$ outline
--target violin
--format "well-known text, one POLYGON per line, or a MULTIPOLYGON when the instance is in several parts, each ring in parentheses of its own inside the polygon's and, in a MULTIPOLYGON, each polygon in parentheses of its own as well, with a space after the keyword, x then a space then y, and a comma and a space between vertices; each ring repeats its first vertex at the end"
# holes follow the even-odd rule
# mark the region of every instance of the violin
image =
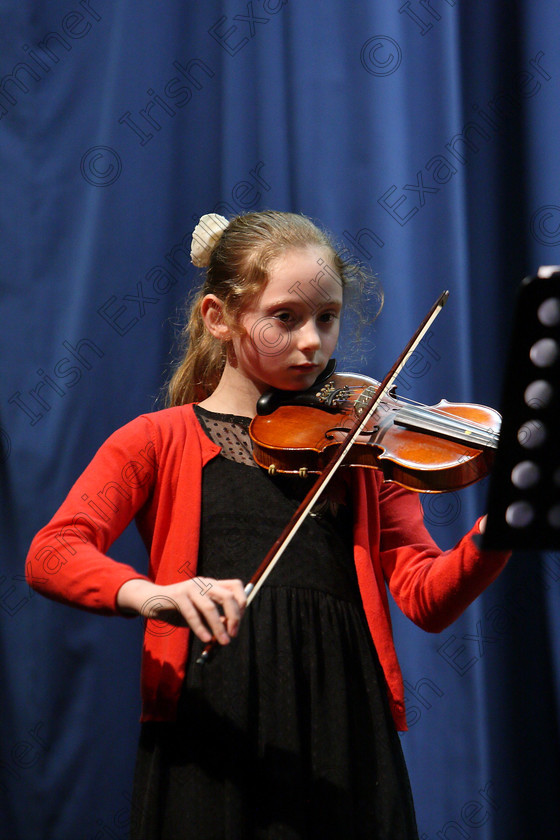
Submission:
MULTIPOLYGON (((485 477, 491 468, 497 446, 501 417, 497 411, 481 405, 452 403, 442 400, 435 406, 426 406, 398 398, 393 387, 383 398, 353 444, 341 466, 380 469, 385 479, 421 493, 437 493, 461 489, 485 477)), ((257 413, 250 426, 255 461, 270 473, 320 474, 338 446, 343 442, 355 421, 364 412, 381 383, 359 374, 334 373, 335 363, 332 359, 326 370, 309 390, 302 392, 272 391, 262 396, 257 405, 257 413)))

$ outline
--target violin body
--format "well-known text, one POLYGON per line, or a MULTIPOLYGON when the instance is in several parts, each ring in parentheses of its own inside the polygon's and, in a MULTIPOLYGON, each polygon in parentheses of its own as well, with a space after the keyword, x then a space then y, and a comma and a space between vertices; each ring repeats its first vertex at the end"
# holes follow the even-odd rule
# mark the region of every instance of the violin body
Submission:
MULTIPOLYGON (((434 406, 428 407, 399 400, 392 390, 381 402, 344 460, 344 466, 380 469, 386 479, 418 492, 436 493, 459 489, 474 483, 487 475, 493 462, 501 420, 499 413, 485 406, 449 403, 443 400, 434 406)), ((320 474, 376 390, 380 383, 361 375, 340 373, 324 377, 305 393, 276 392, 260 401, 259 410, 267 412, 255 415, 250 427, 255 461, 270 472, 305 474, 320 474)))

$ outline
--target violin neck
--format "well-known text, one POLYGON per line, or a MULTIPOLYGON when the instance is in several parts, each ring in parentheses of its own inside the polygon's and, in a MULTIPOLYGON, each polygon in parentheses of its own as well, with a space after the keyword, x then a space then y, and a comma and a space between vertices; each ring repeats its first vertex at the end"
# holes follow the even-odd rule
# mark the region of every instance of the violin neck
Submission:
POLYGON ((433 433, 439 437, 444 438, 473 447, 488 449, 497 449, 499 436, 499 432, 490 428, 486 428, 468 419, 455 415, 451 415, 436 409, 409 407, 401 407, 396 410, 396 414, 393 419, 395 424, 413 430, 425 433, 433 433))

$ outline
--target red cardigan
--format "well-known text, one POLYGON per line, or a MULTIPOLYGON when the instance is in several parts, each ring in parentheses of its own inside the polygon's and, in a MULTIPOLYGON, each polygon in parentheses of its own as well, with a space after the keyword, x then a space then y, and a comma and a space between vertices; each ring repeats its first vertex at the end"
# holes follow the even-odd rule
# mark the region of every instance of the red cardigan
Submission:
MULTIPOLYGON (((190 404, 141 416, 118 430, 103 444, 50 522, 37 534, 30 547, 26 567, 28 584, 48 597, 103 614, 119 614, 116 599, 119 588, 129 579, 143 577, 133 567, 111 560, 105 553, 134 517, 149 554, 148 578, 159 584, 170 584, 196 575, 200 523, 202 467, 221 451, 203 432, 190 404)), ((437 633, 454 621, 499 573, 509 557, 505 553, 479 551, 472 539, 476 526, 451 551, 441 552, 425 529, 418 495, 383 481, 379 470, 353 469, 354 557, 366 617, 385 675, 396 728, 406 729, 403 682, 393 642, 386 583, 400 609, 423 629, 437 633)), ((185 670, 190 630, 150 620, 146 624, 142 670, 143 720, 173 720, 185 670)))

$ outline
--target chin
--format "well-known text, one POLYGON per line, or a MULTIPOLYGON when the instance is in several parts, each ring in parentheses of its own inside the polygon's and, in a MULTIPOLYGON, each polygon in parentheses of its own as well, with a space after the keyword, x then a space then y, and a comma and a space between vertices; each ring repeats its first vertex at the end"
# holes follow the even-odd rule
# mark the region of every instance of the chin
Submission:
POLYGON ((290 384, 285 385, 285 390, 306 390, 312 386, 317 378, 320 374, 319 370, 308 373, 300 373, 290 377, 290 384))
POLYGON ((273 389, 288 391, 301 391, 306 390, 311 387, 323 371, 325 366, 321 365, 310 371, 284 370, 275 375, 271 374, 262 381, 268 381, 267 390, 273 389))

